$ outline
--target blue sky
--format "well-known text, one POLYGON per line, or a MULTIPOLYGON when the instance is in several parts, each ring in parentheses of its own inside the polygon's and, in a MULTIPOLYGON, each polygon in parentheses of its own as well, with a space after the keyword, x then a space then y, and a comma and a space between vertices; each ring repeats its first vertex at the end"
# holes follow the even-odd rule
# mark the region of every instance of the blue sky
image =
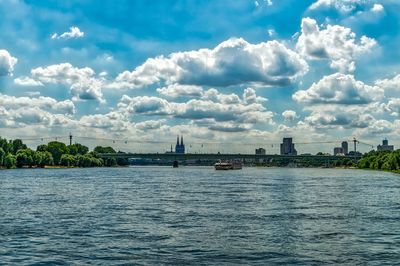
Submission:
MULTIPOLYGON (((173 143, 177 135, 184 135, 190 151, 252 152, 255 147, 265 147, 271 153, 276 153, 282 137, 292 136, 299 143, 327 140, 346 140, 356 137, 375 146, 384 138, 398 146, 400 102, 400 52, 398 45, 400 38, 400 2, 393 0, 321 0, 299 1, 291 0, 221 1, 100 1, 34 1, 0 0, 0 118, 1 136, 9 138, 21 137, 33 146, 43 142, 40 138, 62 136, 72 132, 76 140, 90 146, 97 144, 112 145, 122 150, 163 152, 173 143)), ((333 145, 305 145, 298 145, 299 152, 332 151, 333 145)))

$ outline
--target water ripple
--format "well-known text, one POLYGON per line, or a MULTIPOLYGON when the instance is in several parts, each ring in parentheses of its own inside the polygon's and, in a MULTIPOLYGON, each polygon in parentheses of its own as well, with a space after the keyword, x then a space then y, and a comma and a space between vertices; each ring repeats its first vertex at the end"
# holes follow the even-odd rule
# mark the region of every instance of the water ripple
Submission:
POLYGON ((357 265, 364 264, 394 265, 400 261, 400 196, 399 176, 387 173, 354 170, 245 168, 241 171, 219 172, 207 167, 184 167, 176 169, 161 167, 126 168, 5 170, 0 172, 0 265, 126 265, 219 265, 223 264, 270 265, 310 265, 333 264, 357 265))

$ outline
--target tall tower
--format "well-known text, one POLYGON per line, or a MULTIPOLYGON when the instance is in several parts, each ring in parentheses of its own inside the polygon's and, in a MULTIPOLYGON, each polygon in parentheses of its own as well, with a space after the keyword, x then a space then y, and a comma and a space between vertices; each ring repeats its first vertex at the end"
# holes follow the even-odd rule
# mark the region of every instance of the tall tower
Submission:
POLYGON ((175 153, 180 154, 184 154, 185 152, 185 146, 183 141, 183 137, 182 135, 179 143, 179 134, 177 137, 177 143, 175 149, 175 153))
POLYGON ((344 156, 345 155, 349 154, 348 153, 348 142, 347 141, 343 141, 341 145, 344 156))
POLYGON ((183 136, 181 136, 181 146, 180 144, 181 150, 180 151, 183 155, 185 152, 185 146, 183 140, 183 136))
POLYGON ((179 134, 177 137, 177 142, 175 148, 175 153, 179 153, 180 149, 179 138, 179 134))

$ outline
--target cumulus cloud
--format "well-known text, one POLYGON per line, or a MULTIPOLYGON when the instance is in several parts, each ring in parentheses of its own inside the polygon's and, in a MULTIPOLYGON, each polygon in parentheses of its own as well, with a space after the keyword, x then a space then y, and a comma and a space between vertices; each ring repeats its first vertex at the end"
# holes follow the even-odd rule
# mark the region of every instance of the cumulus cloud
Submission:
POLYGON ((282 114, 283 117, 285 121, 293 121, 298 118, 297 113, 295 111, 291 110, 285 110, 282 114))
POLYGON ((57 84, 69 86, 74 101, 81 100, 97 100, 104 103, 103 95, 101 89, 104 84, 104 77, 97 77, 94 71, 90 67, 78 68, 73 66, 69 63, 62 63, 60 64, 52 65, 45 67, 39 67, 31 70, 31 77, 21 77, 16 79, 15 82, 20 85, 30 85, 57 84))
POLYGON ((318 106, 313 108, 311 114, 306 117, 304 121, 309 125, 316 128, 342 128, 346 129, 361 128, 365 128, 375 121, 374 116, 370 112, 370 106, 361 108, 358 106, 349 106, 327 105, 322 106, 318 106))
POLYGON ((10 53, 6 50, 0 49, 0 77, 3 76, 12 75, 14 68, 15 64, 17 63, 18 59, 10 55, 10 53))
POLYGON ((14 79, 14 83, 21 86, 35 87, 40 86, 44 86, 42 82, 38 81, 28 77, 21 77, 14 79))
POLYGON ((310 59, 316 60, 325 59, 331 60, 331 67, 338 70, 343 73, 354 72, 355 70, 355 64, 354 60, 361 55, 369 52, 377 45, 376 40, 363 36, 357 42, 355 33, 350 30, 352 29, 337 25, 328 25, 325 29, 321 30, 314 19, 308 18, 303 18, 301 26, 301 34, 298 39, 296 47, 300 54, 310 59))
POLYGON ((369 126, 364 128, 360 128, 355 131, 355 134, 366 137, 371 137, 371 136, 375 138, 377 137, 382 138, 382 135, 386 136, 389 134, 395 134, 394 137, 398 137, 396 130, 400 129, 399 128, 399 124, 400 120, 396 120, 392 122, 382 119, 379 120, 376 120, 372 122, 369 126))
POLYGON ((400 92, 400 74, 393 77, 394 78, 380 79, 375 82, 375 85, 380 87, 385 91, 385 95, 387 96, 398 97, 400 92))
POLYGON ((52 34, 51 39, 65 39, 80 38, 84 37, 85 33, 81 31, 78 27, 74 26, 70 27, 68 32, 65 32, 59 35, 60 34, 54 33, 52 34))
POLYGON ((379 4, 374 4, 372 8, 371 9, 372 12, 381 13, 379 12, 384 12, 384 8, 383 5, 379 4))
POLYGON ((369 86, 360 81, 355 80, 354 76, 337 73, 332 75, 323 77, 319 82, 313 84, 309 89, 297 91, 292 98, 296 101, 301 103, 316 104, 329 104, 352 105, 367 104, 381 99, 384 95, 383 89, 378 86, 369 86))
POLYGON ((268 101, 268 99, 260 96, 257 96, 255 90, 252 88, 246 88, 243 93, 242 97, 245 104, 259 103, 263 103, 268 101))
POLYGON ((166 121, 163 119, 161 120, 148 120, 143 122, 137 123, 135 125, 136 128, 140 130, 145 131, 159 129, 164 126, 166 121))
POLYGON ((67 100, 65 101, 58 101, 49 97, 18 97, 0 94, 0 126, 7 127, 19 127, 34 124, 39 124, 48 126, 53 125, 65 125, 72 122, 71 117, 75 112, 75 107, 72 101, 67 100))
POLYGON ((100 114, 86 115, 82 116, 79 120, 79 125, 85 127, 95 128, 102 129, 106 129, 112 131, 118 131, 118 132, 127 130, 130 124, 125 118, 126 117, 122 114, 117 112, 109 112, 111 113, 104 114, 100 114))
POLYGON ((172 118, 183 119, 195 122, 206 126, 213 130, 222 129, 221 123, 224 123, 225 131, 232 131, 239 128, 244 129, 252 126, 257 123, 272 123, 273 112, 267 111, 262 104, 266 99, 251 94, 253 93, 252 89, 247 89, 244 94, 250 97, 241 99, 237 94, 222 94, 214 89, 208 89, 200 99, 193 99, 183 103, 171 102, 158 97, 148 96, 143 96, 131 97, 124 95, 118 105, 118 112, 131 115, 140 114, 138 115, 166 116, 172 118), (205 120, 208 123, 204 124, 205 120))
POLYGON ((387 103, 382 104, 384 111, 389 112, 392 116, 396 116, 396 117, 400 116, 400 98, 390 98, 387 103))
POLYGON ((0 106, 1 106, 7 109, 34 108, 39 108, 51 112, 55 113, 68 114, 75 114, 75 107, 73 102, 69 100, 62 101, 58 101, 52 98, 40 96, 41 97, 18 97, 6 95, 0 93, 0 106))
POLYGON ((228 86, 246 84, 253 84, 261 86, 285 86, 291 84, 296 78, 305 74, 308 70, 308 65, 297 53, 289 49, 284 45, 276 41, 263 42, 258 44, 251 44, 240 38, 238 39, 230 39, 223 42, 213 49, 202 49, 195 51, 179 52, 170 54, 168 57, 161 56, 154 58, 150 58, 143 64, 139 66, 132 72, 126 71, 117 76, 115 82, 109 85, 110 88, 138 88, 157 83, 164 82, 168 85, 173 84, 205 86, 228 86))
POLYGON ((184 97, 200 97, 203 95, 203 91, 202 87, 198 86, 190 85, 186 85, 172 84, 165 87, 159 88, 156 91, 161 94, 165 96, 173 98, 184 97))
POLYGON ((120 103, 117 106, 125 112, 141 114, 154 115, 167 115, 173 113, 173 106, 166 100, 158 97, 148 96, 143 96, 131 97, 124 95, 121 99, 120 103))
POLYGON ((352 11, 356 9, 357 7, 366 2, 370 0, 318 0, 310 6, 309 9, 312 10, 320 9, 333 8, 343 13, 347 13, 352 11))

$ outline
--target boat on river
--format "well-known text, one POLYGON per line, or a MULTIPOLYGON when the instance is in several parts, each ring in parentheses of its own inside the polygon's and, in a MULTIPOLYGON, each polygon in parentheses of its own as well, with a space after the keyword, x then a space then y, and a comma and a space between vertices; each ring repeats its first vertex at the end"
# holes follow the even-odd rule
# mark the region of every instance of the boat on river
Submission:
POLYGON ((215 170, 238 170, 242 169, 242 162, 240 161, 220 161, 216 163, 215 162, 214 168, 215 166, 215 170))

